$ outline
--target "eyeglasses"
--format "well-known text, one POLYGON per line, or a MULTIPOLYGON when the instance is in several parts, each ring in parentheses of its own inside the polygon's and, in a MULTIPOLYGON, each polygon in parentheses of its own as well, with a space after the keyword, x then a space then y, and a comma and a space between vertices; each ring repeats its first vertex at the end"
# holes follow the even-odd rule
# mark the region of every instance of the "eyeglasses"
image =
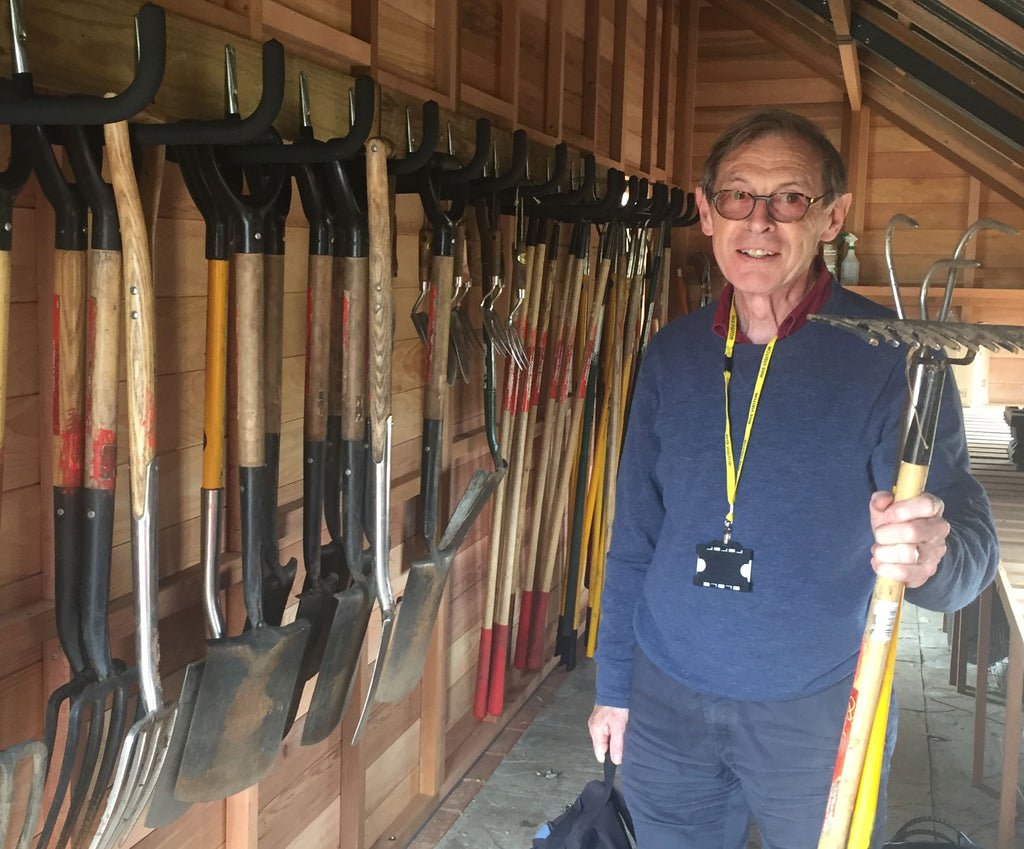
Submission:
POLYGON ((803 218, 812 204, 821 200, 825 196, 810 197, 800 192, 782 191, 767 195, 755 195, 745 191, 724 189, 711 194, 710 199, 718 213, 728 220, 744 220, 752 215, 757 201, 765 201, 768 216, 777 223, 795 223, 803 218))

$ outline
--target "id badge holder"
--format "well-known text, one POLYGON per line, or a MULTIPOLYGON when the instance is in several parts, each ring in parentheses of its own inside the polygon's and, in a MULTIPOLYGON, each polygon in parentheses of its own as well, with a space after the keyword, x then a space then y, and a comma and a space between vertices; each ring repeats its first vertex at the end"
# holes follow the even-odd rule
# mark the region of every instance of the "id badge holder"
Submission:
POLYGON ((709 543, 696 545, 697 563, 693 583, 699 586, 743 592, 752 591, 752 576, 753 551, 735 542, 714 541, 709 543))

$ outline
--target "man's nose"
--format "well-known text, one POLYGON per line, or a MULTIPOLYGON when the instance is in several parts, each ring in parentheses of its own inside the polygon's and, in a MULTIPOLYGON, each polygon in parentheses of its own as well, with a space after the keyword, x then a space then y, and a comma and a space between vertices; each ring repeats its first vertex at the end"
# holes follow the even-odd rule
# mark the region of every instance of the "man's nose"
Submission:
POLYGON ((770 198, 757 197, 754 202, 754 207, 747 219, 748 224, 754 228, 760 230, 764 230, 774 226, 776 222, 771 216, 768 209, 770 198))

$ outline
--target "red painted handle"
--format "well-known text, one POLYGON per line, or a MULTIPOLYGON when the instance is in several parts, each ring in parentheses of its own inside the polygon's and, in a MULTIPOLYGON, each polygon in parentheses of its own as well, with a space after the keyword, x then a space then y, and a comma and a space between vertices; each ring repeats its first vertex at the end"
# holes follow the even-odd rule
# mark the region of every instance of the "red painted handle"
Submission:
POLYGON ((488 698, 488 713, 493 716, 500 716, 504 708, 504 698, 506 663, 509 641, 509 625, 495 623, 493 630, 493 638, 491 658, 490 683, 488 698))
POLYGON ((531 624, 529 644, 527 654, 527 669, 536 670, 541 668, 543 660, 547 611, 550 593, 545 591, 537 594, 531 624))
POLYGON ((476 688, 474 693, 473 712, 475 718, 484 719, 487 714, 487 701, 490 672, 492 637, 492 629, 483 629, 481 632, 478 661, 476 688))
POLYGON ((521 596, 520 615, 513 664, 515 668, 520 669, 526 668, 531 618, 533 606, 533 590, 523 589, 521 596))

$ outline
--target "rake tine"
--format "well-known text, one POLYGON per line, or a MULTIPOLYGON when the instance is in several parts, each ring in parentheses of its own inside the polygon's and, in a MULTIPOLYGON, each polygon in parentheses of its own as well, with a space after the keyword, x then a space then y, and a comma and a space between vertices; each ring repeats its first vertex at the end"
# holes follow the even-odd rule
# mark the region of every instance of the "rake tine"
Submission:
POLYGON ((114 787, 118 788, 117 797, 110 797, 98 830, 89 849, 111 849, 122 844, 142 812, 151 795, 152 780, 162 767, 167 750, 167 745, 174 720, 174 712, 165 712, 163 716, 154 723, 150 723, 150 717, 145 716, 133 726, 125 740, 123 752, 114 781, 114 787))
MULTIPOLYGON (((108 785, 117 765, 118 756, 122 747, 128 709, 129 698, 126 689, 119 687, 114 690, 104 752, 93 785, 93 789, 80 830, 80 839, 76 840, 76 846, 83 845, 85 836, 91 833, 91 829, 107 792, 108 785)), ((62 832, 60 845, 63 845, 65 837, 62 832)), ((68 829, 70 823, 66 822, 64 830, 68 829)))
MULTIPOLYGON (((57 783, 37 845, 37 849, 46 849, 49 843, 68 792, 77 759, 80 736, 86 704, 77 699, 70 707, 64 751, 57 783)), ((95 734, 102 734, 102 723, 99 723, 99 729, 94 732, 95 722, 90 722, 90 739, 95 734)), ((90 742, 86 742, 86 751, 90 749, 90 742)))

